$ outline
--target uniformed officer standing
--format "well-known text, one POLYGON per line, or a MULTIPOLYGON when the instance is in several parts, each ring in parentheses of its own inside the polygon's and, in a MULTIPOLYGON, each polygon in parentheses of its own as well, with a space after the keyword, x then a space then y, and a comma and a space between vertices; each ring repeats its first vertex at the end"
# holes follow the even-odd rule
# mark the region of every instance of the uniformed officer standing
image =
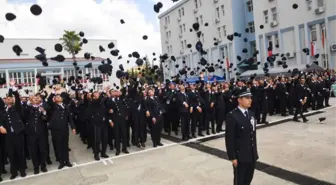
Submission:
POLYGON ((6 97, 6 109, 4 114, 0 121, 0 133, 5 135, 5 145, 9 160, 11 177, 10 178, 11 180, 16 178, 19 170, 21 177, 26 177, 25 166, 24 143, 24 131, 25 127, 23 122, 21 118, 22 109, 19 94, 14 86, 15 82, 11 81, 10 84, 11 88, 9 90, 8 97, 6 97))
POLYGON ((226 124, 226 135, 225 133, 226 146, 228 157, 232 162, 234 171, 234 185, 250 185, 251 181, 252 181, 255 168, 255 163, 258 158, 256 138, 256 122, 255 117, 253 112, 248 110, 252 102, 251 98, 252 94, 248 91, 243 91, 238 94, 238 107, 231 112, 227 115, 226 124))
POLYGON ((69 158, 69 124, 71 128, 74 135, 75 134, 76 134, 75 126, 70 112, 68 107, 64 104, 63 103, 63 99, 60 95, 53 92, 49 97, 48 100, 49 105, 50 103, 51 109, 51 116, 49 124, 49 126, 51 130, 52 139, 54 142, 57 155, 58 156, 60 165, 59 165, 58 169, 62 169, 65 166, 71 167, 74 166, 70 163, 69 158))

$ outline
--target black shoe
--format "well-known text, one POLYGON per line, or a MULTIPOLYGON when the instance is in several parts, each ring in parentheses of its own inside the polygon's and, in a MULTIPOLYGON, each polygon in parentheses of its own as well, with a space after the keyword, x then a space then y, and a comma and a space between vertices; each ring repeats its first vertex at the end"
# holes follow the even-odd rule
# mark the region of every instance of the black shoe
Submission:
POLYGON ((162 143, 158 143, 158 146, 163 146, 163 144, 162 143))
POLYGON ((112 145, 109 146, 111 151, 112 150, 114 149, 114 146, 112 145))
POLYGON ((171 132, 166 133, 169 135, 167 136, 171 136, 171 132))
POLYGON ((12 174, 10 178, 10 180, 11 180, 15 179, 18 175, 19 174, 12 174))
POLYGON ((141 143, 141 146, 145 148, 145 146, 146 148, 145 143, 141 143))
POLYGON ((119 152, 121 151, 117 150, 115 155, 117 156, 121 153, 119 152))
POLYGON ((210 135, 210 132, 208 131, 205 133, 208 135, 210 135))
POLYGON ((268 125, 270 123, 267 121, 262 122, 263 124, 268 125))
POLYGON ((155 144, 153 144, 153 148, 156 148, 158 146, 155 144))
POLYGON ((65 164, 61 163, 58 168, 59 170, 64 168, 65 166, 65 164))
POLYGON ((299 122, 301 121, 296 118, 294 118, 293 121, 298 122, 299 122))
POLYGON ((129 153, 127 149, 123 149, 122 152, 126 154, 128 154, 129 153))
POLYGON ((35 175, 39 174, 39 169, 34 169, 34 173, 35 175))
POLYGON ((196 138, 198 137, 194 134, 193 133, 192 138, 196 138))
POLYGON ((65 165, 68 167, 72 167, 73 165, 68 161, 64 163, 66 164, 65 165))
POLYGON ((130 147, 130 143, 126 143, 128 144, 125 146, 130 147))
POLYGON ((69 147, 68 149, 69 153, 71 150, 69 147))
POLYGON ((1 183, 3 179, 0 177, 0 181, 1 183))
POLYGON ((198 136, 203 137, 204 137, 204 134, 203 133, 199 133, 198 136))
POLYGON ((50 164, 51 166, 52 162, 50 158, 47 158, 47 161, 46 161, 49 166, 50 164))
POLYGON ((20 172, 20 176, 23 178, 26 177, 26 172, 24 171, 22 172, 20 172))
POLYGON ((141 146, 139 143, 135 145, 137 146, 136 147, 140 148, 141 146))
POLYGON ((101 160, 100 159, 98 155, 94 155, 94 159, 97 161, 101 160))
POLYGON ((42 167, 41 170, 43 173, 49 172, 48 171, 46 167, 42 167))
POLYGON ((308 119, 303 119, 304 124, 305 123, 309 121, 308 119))
POLYGON ((107 154, 103 153, 101 155, 102 158, 109 158, 109 156, 107 154))
POLYGON ((3 169, 2 174, 7 174, 8 173, 6 169, 3 169))

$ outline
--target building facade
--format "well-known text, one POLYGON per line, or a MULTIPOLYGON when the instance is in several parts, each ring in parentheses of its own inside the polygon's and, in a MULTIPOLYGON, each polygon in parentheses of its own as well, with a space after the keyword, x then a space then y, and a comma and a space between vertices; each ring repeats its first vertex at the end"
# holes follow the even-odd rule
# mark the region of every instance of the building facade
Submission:
MULTIPOLYGON (((240 55, 243 59, 252 56, 256 48, 253 12, 253 0, 181 0, 168 10, 159 15, 160 24, 162 52, 166 53, 170 56, 175 56, 176 62, 169 60, 163 65, 168 65, 168 70, 163 71, 166 79, 177 74, 184 65, 181 61, 185 61, 185 65, 193 69, 197 67, 200 60, 200 55, 195 48, 195 44, 200 40, 203 44, 203 48, 207 51, 207 55, 203 56, 210 63, 215 63, 219 60, 224 62, 233 63, 233 68, 240 67, 236 56, 240 55), (200 39, 196 36, 195 31, 190 31, 192 25, 197 22, 200 24, 200 30, 202 33, 200 39), (228 40, 227 36, 235 32, 242 34, 240 39, 228 40), (242 52, 243 48, 248 49, 247 53, 242 52), (191 50, 187 47, 188 43, 192 45, 191 50), (216 37, 218 45, 214 45, 216 37), (173 67, 179 63, 179 68, 173 67), (209 26, 204 26, 206 22, 209 26), (243 38, 248 39, 245 42, 243 38), (248 28, 248 32, 244 31, 248 28)), ((216 69, 213 75, 223 76, 224 74, 228 78, 234 74, 229 75, 226 64, 222 69, 216 69)))
MULTIPOLYGON (((256 42, 257 47, 260 52, 258 56, 258 61, 265 62, 268 55, 268 47, 272 45, 273 47, 273 53, 285 53, 287 57, 287 63, 289 66, 304 65, 317 61, 319 66, 332 69, 336 67, 335 63, 336 57, 336 0, 260 0, 254 0, 254 14, 256 42), (308 55, 302 51, 305 47, 310 50, 308 55), (295 2, 298 6, 296 9, 292 7, 295 2), (319 59, 313 56, 319 53, 319 59), (260 24, 264 26, 262 30, 260 24)), ((274 67, 280 67, 276 63, 274 67)), ((258 67, 262 68, 263 64, 258 67)), ((279 57, 277 60, 281 60, 279 57)))
MULTIPOLYGON (((17 84, 23 87, 23 89, 28 89, 35 93, 38 89, 38 84, 36 77, 37 73, 47 77, 47 79, 51 79, 55 76, 59 76, 67 79, 75 74, 72 57, 64 50, 60 53, 55 51, 54 46, 56 43, 60 43, 60 39, 7 39, 2 43, 0 45, 0 77, 6 79, 6 84, 0 85, 0 95, 4 96, 8 90, 10 80, 15 80, 17 84), (49 67, 44 67, 41 62, 35 59, 35 56, 39 53, 34 49, 38 46, 44 48, 48 59, 49 67), (59 62, 50 60, 49 57, 54 57, 59 54, 63 55, 66 58, 64 62, 59 62), (13 45, 19 45, 23 51, 19 57, 12 50, 13 45)), ((110 54, 107 50, 107 46, 110 42, 114 42, 116 48, 118 43, 114 40, 94 40, 88 39, 88 43, 83 46, 82 50, 77 55, 77 62, 78 66, 82 72, 81 76, 83 77, 82 83, 87 83, 88 87, 92 87, 94 85, 86 80, 85 74, 91 73, 89 77, 101 77, 104 79, 104 83, 113 83, 120 84, 119 80, 115 76, 115 69, 111 76, 105 75, 100 73, 97 66, 101 65, 101 61, 109 57, 113 60, 110 54), (90 52, 92 56, 96 57, 93 59, 84 59, 84 52, 90 52), (99 47, 101 44, 106 50, 105 52, 100 52, 99 47), (85 64, 92 63, 92 68, 84 68, 85 64)), ((113 68, 118 67, 118 63, 113 61, 113 68)), ((47 80, 47 83, 51 83, 51 80, 47 80)))

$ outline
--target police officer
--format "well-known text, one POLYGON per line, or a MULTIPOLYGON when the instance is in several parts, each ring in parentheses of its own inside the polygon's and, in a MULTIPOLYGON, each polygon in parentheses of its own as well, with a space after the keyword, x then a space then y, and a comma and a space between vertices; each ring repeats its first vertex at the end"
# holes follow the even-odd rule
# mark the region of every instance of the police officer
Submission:
POLYGON ((238 107, 231 112, 227 115, 226 124, 226 132, 225 136, 226 146, 228 157, 232 162, 234 171, 234 185, 249 185, 252 181, 255 168, 255 164, 258 157, 256 139, 256 120, 253 112, 248 110, 250 108, 252 101, 252 95, 249 91, 245 90, 238 93, 238 107))

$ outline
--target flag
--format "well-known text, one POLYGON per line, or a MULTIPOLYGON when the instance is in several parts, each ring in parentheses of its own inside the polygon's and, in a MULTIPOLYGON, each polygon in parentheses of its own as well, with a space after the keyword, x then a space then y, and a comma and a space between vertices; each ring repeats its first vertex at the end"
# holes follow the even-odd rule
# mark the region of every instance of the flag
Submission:
POLYGON ((317 42, 313 41, 312 40, 310 49, 311 53, 311 56, 315 56, 317 54, 316 51, 316 43, 317 42))
POLYGON ((269 51, 268 52, 268 57, 272 56, 272 50, 271 50, 269 51))
POLYGON ((228 57, 226 57, 226 61, 227 69, 231 68, 230 67, 229 61, 228 57))

